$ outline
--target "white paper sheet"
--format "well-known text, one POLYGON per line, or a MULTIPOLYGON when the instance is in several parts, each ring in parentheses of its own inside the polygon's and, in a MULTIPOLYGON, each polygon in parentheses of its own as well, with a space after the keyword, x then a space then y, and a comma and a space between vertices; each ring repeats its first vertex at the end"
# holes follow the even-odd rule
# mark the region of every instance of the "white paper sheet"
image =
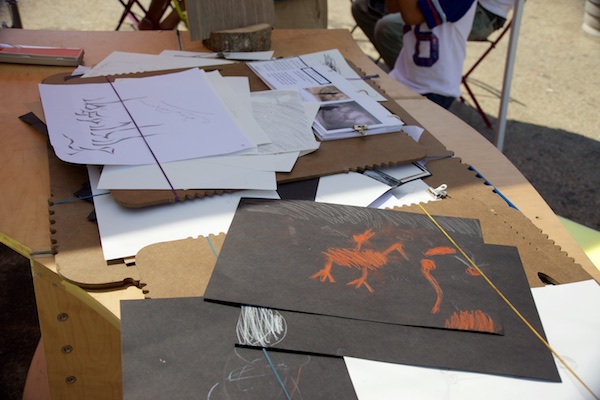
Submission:
POLYGON ((273 90, 271 91, 255 92, 251 94, 252 107, 255 118, 265 130, 271 139, 271 144, 259 146, 258 150, 260 154, 271 153, 278 153, 296 151, 305 154, 313 151, 319 148, 320 144, 315 138, 311 128, 313 119, 306 119, 306 109, 299 94, 296 90, 273 90))
POLYGON ((273 89, 298 88, 305 101, 319 102, 320 108, 313 125, 316 134, 323 140, 339 139, 364 135, 378 134, 399 131, 403 123, 398 116, 393 115, 384 107, 364 93, 358 91, 350 84, 348 80, 324 65, 308 66, 298 57, 293 57, 261 62, 253 62, 247 63, 266 84, 273 89))
MULTIPOLYGON (((161 164, 174 189, 241 189, 274 190, 276 186, 276 178, 274 172, 290 172, 294 165, 299 154, 307 154, 320 147, 311 130, 311 120, 307 119, 305 105, 296 91, 265 91, 248 96, 255 119, 267 135, 271 143, 258 146, 258 155, 226 156, 182 161, 161 164)), ((156 164, 141 166, 108 166, 103 170, 99 185, 103 189, 170 189, 169 183, 156 164)), ((235 81, 238 88, 243 82, 235 81)), ((246 96, 240 95, 241 100, 246 96)))
POLYGON ((225 52, 221 53, 211 52, 213 53, 205 52, 196 52, 173 50, 163 50, 159 55, 163 56, 197 58, 222 58, 230 60, 251 61, 262 61, 271 59, 275 51, 240 52, 225 52))
POLYGON ((410 125, 405 125, 402 127, 402 131, 412 138, 415 142, 419 142, 419 141, 424 130, 424 129, 418 126, 410 125))
POLYGON ((377 101, 386 101, 385 97, 381 95, 378 91, 362 79, 362 78, 348 63, 338 49, 332 49, 330 50, 306 54, 299 56, 307 65, 311 66, 320 65, 324 65, 329 67, 342 76, 350 81, 355 88, 357 92, 367 93, 372 98, 377 101))
MULTIPOLYGON (((491 400, 528 400, 533 399, 556 400, 593 399, 592 395, 581 386, 563 366, 558 367, 563 383, 552 383, 473 373, 468 373, 377 362, 345 357, 346 363, 357 394, 360 400, 414 399, 479 400, 484 398, 491 400)), ((600 343, 598 336, 600 329, 600 289, 595 281, 580 282, 532 289, 533 295, 550 344, 562 356, 598 397, 600 393, 600 343)))
POLYGON ((168 57, 157 55, 115 51, 108 56, 95 66, 85 72, 82 77, 92 77, 156 71, 190 68, 217 65, 230 64, 234 62, 221 59, 209 58, 198 58, 168 57))
MULTIPOLYGON (((241 197, 269 198, 274 199, 280 198, 276 191, 240 191, 235 193, 199 199, 187 200, 179 203, 136 209, 129 209, 116 204, 110 195, 94 196, 94 203, 103 252, 106 260, 118 259, 135 256, 141 248, 154 243, 208 235, 213 234, 226 233, 230 225, 241 197)), ((88 169, 93 195, 106 192, 97 189, 99 174, 98 167, 90 166, 88 169)))
POLYGON ((274 170, 275 161, 274 156, 250 156, 238 156, 248 160, 247 166, 233 165, 222 162, 213 162, 210 158, 190 160, 161 164, 162 170, 155 164, 140 166, 104 166, 98 185, 98 189, 111 190, 171 190, 171 184, 174 189, 242 189, 265 190, 277 190, 276 175, 274 170), (262 164, 268 164, 265 170, 254 168, 262 164), (165 175, 169 178, 168 182, 165 175))
POLYGON ((163 169, 169 178, 168 183, 163 173, 157 165, 133 166, 104 166, 98 185, 98 189, 113 190, 119 189, 154 190, 171 190, 170 184, 176 189, 236 189, 275 190, 277 185, 275 172, 290 172, 298 157, 298 153, 282 153, 276 154, 235 156, 189 160, 162 164, 163 169))
POLYGON ((108 84, 54 85, 39 85, 40 92, 51 143, 58 157, 64 161, 75 163, 101 165, 112 164, 131 165, 156 163, 155 156, 160 163, 201 157, 235 153, 255 147, 235 123, 205 77, 205 73, 197 68, 181 72, 144 78, 130 79, 108 84))
MULTIPOLYGON (((251 105, 244 104, 243 99, 233 89, 229 83, 230 79, 222 77, 218 71, 215 71, 205 74, 214 90, 222 101, 235 123, 254 144, 259 145, 263 145, 271 143, 272 141, 264 129, 255 118, 253 114, 251 105)), ((236 82, 240 85, 239 79, 231 79, 232 82, 236 82)), ((248 82, 248 78, 242 76, 241 79, 248 82)))
POLYGON ((319 178, 318 186, 315 201, 325 203, 330 203, 365 207, 370 204, 384 193, 391 189, 389 186, 356 172, 350 172, 346 174, 338 174, 319 178))
POLYGON ((430 201, 435 201, 439 200, 431 195, 428 190, 429 186, 420 179, 417 179, 404 184, 387 192, 368 206, 371 208, 377 208, 382 209, 406 206, 413 204, 426 203, 430 201))

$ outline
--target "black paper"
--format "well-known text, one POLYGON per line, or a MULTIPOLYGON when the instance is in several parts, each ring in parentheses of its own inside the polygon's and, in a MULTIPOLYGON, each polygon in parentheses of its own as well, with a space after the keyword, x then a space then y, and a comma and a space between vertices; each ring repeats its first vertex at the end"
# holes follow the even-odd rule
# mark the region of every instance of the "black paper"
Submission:
MULTIPOLYGON (((208 300, 388 323, 443 328, 474 330, 502 334, 502 321, 498 311, 498 298, 482 277, 477 275, 458 252, 426 216, 411 213, 318 203, 307 201, 277 201, 244 199, 240 204, 227 235, 205 295, 208 300), (470 326, 448 324, 459 315, 479 316, 490 323, 470 326)), ((479 221, 459 218, 438 218, 460 240, 466 251, 482 243, 479 221)))
POLYGON ((327 398, 356 399, 355 393, 342 358, 272 351, 267 351, 271 364, 262 350, 235 347, 236 337, 235 328, 239 313, 239 308, 204 302, 201 297, 122 301, 121 306, 121 326, 124 399, 287 399, 286 395, 273 370, 275 369, 289 396, 294 399, 308 399, 327 398))

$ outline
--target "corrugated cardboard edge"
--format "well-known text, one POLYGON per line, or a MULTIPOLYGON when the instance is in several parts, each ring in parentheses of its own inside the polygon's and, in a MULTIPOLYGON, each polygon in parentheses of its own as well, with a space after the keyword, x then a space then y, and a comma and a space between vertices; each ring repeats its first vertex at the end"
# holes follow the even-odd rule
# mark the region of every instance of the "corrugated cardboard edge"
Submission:
POLYGON ((225 239, 225 233, 216 236, 211 234, 207 237, 189 238, 171 242, 164 242, 146 246, 139 251, 136 257, 136 261, 140 274, 140 284, 146 298, 163 298, 182 297, 203 296, 225 239))
POLYGON ((97 224, 87 220, 87 216, 94 210, 93 202, 82 200, 74 200, 75 192, 81 188, 89 180, 86 167, 64 163, 55 156, 50 148, 48 152, 50 168, 51 197, 49 201, 49 211, 51 226, 51 236, 57 269, 60 276, 66 280, 81 287, 89 289, 104 289, 125 286, 131 284, 138 285, 139 277, 137 269, 134 265, 128 265, 124 260, 117 260, 109 264, 104 258, 100 242, 97 224))

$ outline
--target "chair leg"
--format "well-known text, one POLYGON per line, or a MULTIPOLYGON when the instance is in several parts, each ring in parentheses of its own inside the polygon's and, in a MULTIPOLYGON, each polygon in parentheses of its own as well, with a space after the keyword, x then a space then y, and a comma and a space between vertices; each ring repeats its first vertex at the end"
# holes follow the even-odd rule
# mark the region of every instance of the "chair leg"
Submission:
POLYGON ((21 19, 18 7, 17 0, 5 0, 8 4, 11 16, 12 21, 12 25, 11 28, 21 29, 23 28, 21 19))
POLYGON ((138 29, 143 30, 161 30, 160 21, 161 19, 169 7, 170 5, 170 0, 152 0, 144 17, 138 25, 138 29))
MULTIPOLYGON (((478 112, 481 116, 484 122, 489 129, 493 128, 491 123, 477 100, 475 95, 471 89, 468 84, 468 79, 471 74, 483 61, 492 50, 494 50, 497 44, 505 35, 511 27, 513 21, 509 21, 506 25, 503 30, 497 38, 493 41, 489 41, 489 47, 463 76, 462 83, 473 101, 478 112)), ((461 100, 465 100, 461 96, 461 100)))
MULTIPOLYGON (((465 79, 464 78, 462 82, 475 105, 476 109, 486 125, 489 129, 493 129, 493 127, 487 116, 480 105, 465 79)), ((461 95, 461 101, 465 102, 464 101, 464 99, 461 95)))
POLYGON ((144 14, 148 12, 138 0, 128 0, 126 4, 124 0, 118 0, 124 6, 124 11, 122 14, 117 26, 115 30, 119 30, 123 23, 125 18, 129 17, 134 21, 136 26, 138 25, 140 21, 132 11, 133 6, 136 5, 141 9, 144 14))

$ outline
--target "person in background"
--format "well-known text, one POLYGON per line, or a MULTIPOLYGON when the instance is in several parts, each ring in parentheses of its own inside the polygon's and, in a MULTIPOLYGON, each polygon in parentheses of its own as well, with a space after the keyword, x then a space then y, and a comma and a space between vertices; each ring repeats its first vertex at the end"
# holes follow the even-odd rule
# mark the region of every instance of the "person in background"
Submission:
MULTIPOLYGON (((389 69, 392 69, 402 47, 404 22, 400 13, 391 13, 386 5, 390 0, 353 0, 351 8, 352 14, 357 24, 363 31, 374 46, 389 69)), ((491 33, 500 28, 505 24, 507 16, 514 4, 514 0, 479 0, 472 27, 468 39, 470 41, 485 41, 491 33)))
POLYGON ((486 41, 490 34, 504 26, 508 15, 514 4, 514 0, 478 0, 477 8, 470 34, 469 33, 468 41, 486 41))
POLYGON ((403 33, 403 46, 389 75, 414 91, 425 96, 439 105, 447 109, 460 94, 463 65, 466 53, 466 43, 472 26, 477 3, 473 0, 394 0, 387 3, 390 12, 399 12, 404 22, 403 33))

